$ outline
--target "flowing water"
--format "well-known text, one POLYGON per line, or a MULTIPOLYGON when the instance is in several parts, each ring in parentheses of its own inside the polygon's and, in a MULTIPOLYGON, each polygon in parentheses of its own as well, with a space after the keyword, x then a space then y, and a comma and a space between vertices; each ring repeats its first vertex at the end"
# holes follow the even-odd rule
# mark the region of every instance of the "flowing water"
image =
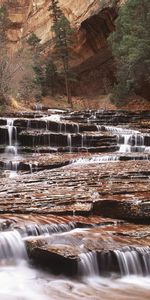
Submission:
MULTIPOLYGON (((27 255, 24 240, 16 229, 15 231, 1 232, 0 235, 0 299, 5 300, 51 300, 68 299, 73 300, 88 299, 93 300, 104 299, 108 300, 114 298, 119 300, 128 299, 148 299, 150 290, 150 252, 149 248, 133 248, 131 249, 127 247, 121 251, 117 250, 114 251, 118 262, 121 274, 121 277, 112 273, 110 273, 108 277, 102 277, 100 274, 96 252, 81 253, 79 256, 79 267, 78 271, 80 277, 72 280, 62 276, 55 276, 48 272, 44 272, 34 268, 30 264, 27 255)), ((74 230, 71 223, 70 228, 59 226, 57 227, 58 237, 56 233, 49 233, 49 229, 44 231, 50 236, 51 243, 62 243, 65 239, 69 238, 70 234, 74 230), (62 228, 64 230, 71 230, 67 238, 67 233, 61 233, 62 228)), ((38 226, 38 231, 32 227, 26 231, 26 234, 34 234, 38 235, 43 234, 43 227, 38 226)), ((105 261, 106 264, 110 263, 110 258, 105 261)))
MULTIPOLYGON (((74 234, 78 231, 79 237, 82 230, 77 228, 75 223, 71 222, 67 224, 41 224, 28 222, 19 228, 0 232, 0 300, 68 300, 114 300, 148 300, 150 291, 150 251, 149 247, 126 247, 122 249, 113 250, 108 254, 102 253, 99 259, 96 251, 87 251, 83 246, 80 239, 74 238, 74 234), (54 276, 48 271, 43 271, 33 266, 27 254, 26 247, 26 240, 34 237, 39 238, 46 238, 50 245, 59 245, 60 248, 67 244, 71 247, 76 248, 80 250, 78 256, 78 276, 72 279, 67 278, 64 276, 54 276), (108 270, 114 257, 118 272, 108 270), (107 274, 104 274, 107 269, 107 274)), ((117 137, 117 142, 118 150, 112 153, 94 154, 89 157, 72 158, 72 164, 109 164, 117 162, 125 154, 132 155, 132 159, 137 159, 135 153, 142 156, 144 160, 149 159, 150 147, 145 145, 145 135, 139 131, 113 126, 108 126, 104 125, 105 130, 117 137)), ((18 153, 17 127, 14 126, 14 119, 8 118, 6 127, 8 132, 8 142, 3 155, 4 165, 4 170, 8 170, 13 171, 13 174, 17 174, 18 166, 21 157, 18 153)), ((73 132, 69 132, 66 124, 61 122, 60 113, 49 116, 45 116, 40 119, 46 122, 46 132, 48 132, 48 122, 59 122, 58 132, 66 136, 67 140, 67 149, 71 154, 73 147, 73 138, 76 133, 80 138, 80 148, 88 150, 86 133, 80 133, 80 124, 73 124, 73 132)), ((88 118, 87 123, 95 122, 97 117, 96 113, 92 113, 92 117, 88 118)), ((30 118, 27 123, 27 130, 32 128, 30 118)), ((43 107, 38 103, 35 108, 40 111, 43 107)), ((96 125, 99 132, 102 127, 101 125, 96 125)), ((30 172, 32 173, 32 164, 29 163, 30 172)), ((51 140, 49 135, 49 146, 51 146, 51 140)))

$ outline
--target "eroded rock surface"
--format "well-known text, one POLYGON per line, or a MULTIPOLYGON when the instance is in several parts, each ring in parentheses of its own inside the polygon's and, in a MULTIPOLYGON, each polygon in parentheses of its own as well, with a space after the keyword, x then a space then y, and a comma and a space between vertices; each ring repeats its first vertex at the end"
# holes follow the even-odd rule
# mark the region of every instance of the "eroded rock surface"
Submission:
POLYGON ((1 149, 0 166, 1 177, 0 188, 0 212, 1 216, 0 231, 18 234, 22 237, 26 244, 29 256, 34 262, 50 268, 56 274, 63 274, 71 276, 77 276, 88 275, 91 268, 95 274, 107 275, 111 272, 125 274, 135 274, 139 273, 143 275, 150 273, 148 265, 150 241, 149 227, 145 225, 136 225, 131 223, 141 224, 150 222, 150 189, 150 152, 149 119, 150 115, 148 111, 135 113, 104 111, 86 111, 82 112, 66 112, 59 114, 34 113, 22 115, 18 113, 10 118, 6 116, 0 119, 0 137, 1 149), (121 258, 126 260, 126 269, 122 267, 121 258), (129 255, 132 259, 132 264, 127 264, 129 255), (96 267, 92 267, 93 262, 96 262, 96 267))

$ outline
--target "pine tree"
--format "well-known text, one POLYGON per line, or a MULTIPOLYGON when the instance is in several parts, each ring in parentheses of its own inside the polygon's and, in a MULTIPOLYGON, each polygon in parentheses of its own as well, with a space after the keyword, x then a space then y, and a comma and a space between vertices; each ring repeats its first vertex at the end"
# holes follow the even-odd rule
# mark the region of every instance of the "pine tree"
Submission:
POLYGON ((50 56, 46 62, 45 69, 45 84, 47 88, 51 91, 51 95, 54 96, 56 90, 57 82, 57 69, 51 57, 50 56))
POLYGON ((32 68, 34 72, 34 78, 33 82, 35 87, 37 98, 42 98, 40 97, 47 95, 50 91, 52 96, 53 95, 54 95, 56 87, 57 69, 51 57, 45 58, 45 57, 42 52, 42 49, 40 43, 41 40, 37 37, 35 33, 32 33, 27 40, 27 41, 30 46, 30 48, 32 56, 32 60, 33 64, 32 68))
POLYGON ((59 1, 57 0, 49 0, 51 1, 51 5, 49 7, 49 11, 51 12, 50 16, 51 15, 53 23, 52 29, 55 35, 54 39, 56 52, 57 53, 57 57, 61 62, 62 64, 65 81, 66 91, 68 102, 72 107, 71 93, 70 91, 69 74, 70 65, 69 67, 70 54, 70 47, 72 43, 72 39, 73 31, 71 28, 70 24, 66 17, 64 15, 59 6, 59 1))
POLYGON ((129 93, 134 92, 137 90, 141 83, 145 82, 146 84, 150 84, 150 0, 129 0, 120 8, 119 15, 116 21, 116 31, 112 33, 109 39, 112 47, 113 53, 117 63, 117 83, 114 88, 114 95, 118 97, 126 97, 129 93))

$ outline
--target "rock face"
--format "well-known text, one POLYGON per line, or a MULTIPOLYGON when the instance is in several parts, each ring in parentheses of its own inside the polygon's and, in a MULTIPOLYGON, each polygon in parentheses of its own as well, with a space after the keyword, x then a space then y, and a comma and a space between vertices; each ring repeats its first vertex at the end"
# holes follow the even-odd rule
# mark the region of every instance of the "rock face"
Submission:
MULTIPOLYGON (((113 0, 108 0, 104 1, 100 0, 75 0, 77 1, 69 0, 60 0, 60 6, 66 16, 69 20, 76 33, 75 42, 73 49, 73 57, 72 66, 77 74, 78 76, 78 84, 75 84, 72 88, 75 94, 88 94, 99 93, 103 94, 107 93, 113 80, 113 63, 111 51, 109 49, 107 43, 107 37, 114 29, 114 19, 116 19, 118 7, 115 6, 113 0), (90 89, 87 88, 90 82, 90 89), (91 81, 93 81, 92 87, 91 85, 91 81)), ((52 37, 51 26, 52 24, 48 9, 49 5, 49 1, 45 0, 20 0, 16 1, 12 1, 9 5, 9 16, 12 24, 8 31, 9 46, 12 51, 16 50, 21 45, 25 38, 33 32, 40 38, 42 44, 48 45, 48 51, 51 50, 51 46, 49 45, 52 37)), ((123 2, 120 0, 117 3, 118 6, 123 2)), ((0 4, 6 1, 7 0, 0 0, 0 4)))

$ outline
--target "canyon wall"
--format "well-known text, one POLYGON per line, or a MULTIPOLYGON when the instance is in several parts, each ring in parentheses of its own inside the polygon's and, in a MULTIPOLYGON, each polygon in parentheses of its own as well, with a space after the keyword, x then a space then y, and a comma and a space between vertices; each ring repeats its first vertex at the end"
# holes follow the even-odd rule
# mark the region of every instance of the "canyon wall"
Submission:
MULTIPOLYGON (((77 75, 77 81, 72 87, 74 94, 79 95, 83 94, 84 95, 103 94, 108 93, 111 85, 114 79, 113 72, 113 60, 111 51, 108 46, 107 42, 107 38, 114 29, 114 21, 117 15, 118 8, 122 1, 104 0, 59 0, 60 6, 66 16, 69 20, 76 33, 75 42, 74 46, 72 50, 73 54, 73 58, 71 63, 73 69, 77 75)), ((52 35, 51 28, 52 22, 49 13, 48 8, 50 4, 50 0, 9 0, 9 17, 12 23, 8 31, 8 45, 12 52, 13 52, 20 47, 24 40, 33 32, 41 39, 41 43, 43 44, 51 50, 51 41, 52 35)), ((6 0, 0 0, 1 5, 6 0)))

